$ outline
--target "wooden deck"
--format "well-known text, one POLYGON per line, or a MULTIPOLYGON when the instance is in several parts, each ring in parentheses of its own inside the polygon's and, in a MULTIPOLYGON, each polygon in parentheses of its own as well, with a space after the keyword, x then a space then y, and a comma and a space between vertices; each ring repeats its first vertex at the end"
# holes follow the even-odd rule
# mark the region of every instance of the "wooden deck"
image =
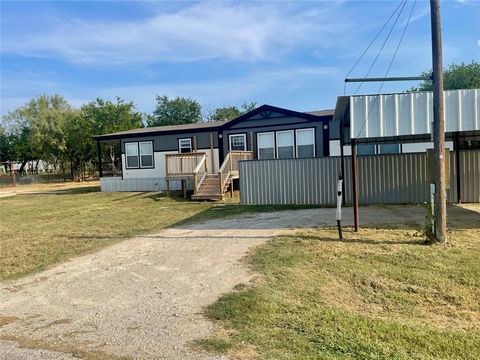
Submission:
MULTIPOLYGON (((167 191, 169 188, 169 181, 178 180, 184 181, 189 180, 193 180, 194 184, 194 193, 191 199, 198 200, 219 200, 223 199, 224 195, 229 188, 233 191, 233 179, 239 179, 239 162, 245 160, 253 160, 253 153, 249 151, 230 151, 227 155, 218 172, 214 174, 208 173, 208 167, 207 154, 203 152, 199 152, 179 154, 170 154, 166 155, 166 169, 167 191)), ((184 194, 186 197, 186 184, 183 183, 184 194)))

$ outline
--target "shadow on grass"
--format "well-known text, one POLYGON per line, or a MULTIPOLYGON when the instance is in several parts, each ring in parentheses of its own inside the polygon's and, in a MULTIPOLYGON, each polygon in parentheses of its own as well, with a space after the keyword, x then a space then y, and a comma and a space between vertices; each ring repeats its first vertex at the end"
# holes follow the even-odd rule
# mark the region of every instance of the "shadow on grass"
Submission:
MULTIPOLYGON (((302 235, 299 237, 299 241, 304 241, 302 240, 329 243, 359 244, 368 245, 404 245, 421 246, 425 246, 429 245, 424 238, 413 239, 391 240, 377 240, 373 239, 366 235, 365 238, 357 239, 347 239, 345 238, 341 239, 333 237, 323 236, 302 235)), ((277 237, 281 238, 290 238, 293 236, 283 235, 277 237)))
POLYGON ((76 195, 92 193, 99 193, 100 191, 100 186, 82 186, 84 187, 80 187, 65 189, 60 189, 48 191, 37 191, 22 193, 18 193, 17 196, 21 196, 42 195, 76 195))

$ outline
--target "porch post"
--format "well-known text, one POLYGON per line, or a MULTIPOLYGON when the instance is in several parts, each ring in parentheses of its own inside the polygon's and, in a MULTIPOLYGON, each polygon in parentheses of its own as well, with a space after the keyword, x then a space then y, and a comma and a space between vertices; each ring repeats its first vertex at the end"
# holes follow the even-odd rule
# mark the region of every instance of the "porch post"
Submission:
POLYGON ((98 160, 99 174, 99 178, 103 177, 103 167, 102 162, 101 149, 101 145, 100 141, 97 140, 97 152, 98 160))

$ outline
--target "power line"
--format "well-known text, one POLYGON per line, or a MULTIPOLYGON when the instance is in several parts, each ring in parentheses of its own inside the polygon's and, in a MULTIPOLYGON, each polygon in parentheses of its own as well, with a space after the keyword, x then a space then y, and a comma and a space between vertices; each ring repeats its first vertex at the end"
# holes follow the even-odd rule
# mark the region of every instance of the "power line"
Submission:
MULTIPOLYGON (((407 0, 403 0, 401 8, 400 11, 399 11, 395 20, 383 43, 369 69, 364 77, 367 78, 377 61, 383 50, 393 31, 401 15, 406 4, 407 0)), ((357 94, 363 84, 363 82, 361 82, 354 94, 355 95, 357 94)))
POLYGON ((354 64, 345 77, 346 79, 351 74, 366 53, 377 39, 383 31, 393 17, 400 7, 405 0, 401 0, 398 5, 394 11, 390 16, 388 19, 377 33, 373 39, 361 55, 354 64))
MULTIPOLYGON (((407 29, 409 24, 411 20, 412 15, 416 5, 417 0, 414 0, 409 16, 405 25, 402 33, 395 50, 384 77, 386 78, 387 77, 395 59, 402 42, 407 29)), ((385 83, 385 80, 383 80, 376 95, 364 120, 362 126, 357 134, 357 138, 359 136, 364 127, 369 116, 375 105, 381 91, 382 90, 385 83)))

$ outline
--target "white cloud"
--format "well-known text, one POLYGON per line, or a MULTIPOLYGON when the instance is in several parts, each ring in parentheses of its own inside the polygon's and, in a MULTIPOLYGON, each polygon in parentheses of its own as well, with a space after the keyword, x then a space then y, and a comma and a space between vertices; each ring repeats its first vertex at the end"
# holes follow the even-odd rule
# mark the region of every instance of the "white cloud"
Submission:
POLYGON ((78 19, 56 19, 57 23, 53 30, 26 33, 4 39, 1 51, 32 56, 59 56, 72 63, 92 64, 145 63, 160 61, 189 61, 210 58, 223 58, 247 61, 270 59, 299 47, 312 45, 321 46, 334 42, 332 35, 340 31, 342 25, 326 9, 332 5, 322 4, 321 10, 300 9, 291 4, 255 3, 240 4, 236 3, 219 3, 207 2, 189 6, 174 12, 162 13, 137 21, 94 21, 78 19))
POLYGON ((477 42, 477 43, 480 48, 480 38, 477 42))
MULTIPOLYGON (((294 101, 294 96, 302 92, 306 86, 316 87, 318 92, 330 90, 332 82, 339 78, 341 71, 334 67, 295 67, 297 68, 273 69, 252 72, 247 75, 218 80, 193 81, 185 84, 169 83, 149 83, 134 85, 99 87, 95 85, 89 86, 75 86, 71 88, 66 84, 45 81, 45 86, 40 86, 41 77, 37 77, 34 82, 19 77, 11 78, 10 82, 16 82, 18 89, 14 96, 2 99, 2 114, 24 104, 33 97, 42 93, 52 94, 57 93, 63 94, 71 104, 77 107, 98 97, 113 99, 117 96, 129 101, 134 101, 140 111, 149 113, 153 110, 155 103, 155 96, 165 94, 171 97, 179 96, 192 97, 208 108, 230 104, 239 105, 244 102, 270 102, 272 97, 278 96, 289 98, 294 101), (37 93, 37 89, 41 89, 41 93, 37 93)), ((271 105, 285 106, 282 102, 271 105)), ((313 109, 317 105, 311 105, 313 109)))

